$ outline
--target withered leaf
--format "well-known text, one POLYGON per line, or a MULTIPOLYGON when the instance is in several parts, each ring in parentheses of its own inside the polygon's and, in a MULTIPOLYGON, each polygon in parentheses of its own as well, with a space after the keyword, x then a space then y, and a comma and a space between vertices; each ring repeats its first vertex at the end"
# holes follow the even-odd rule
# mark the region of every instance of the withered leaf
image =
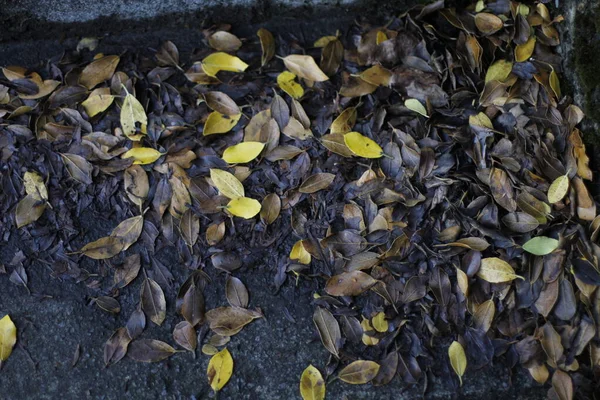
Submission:
POLYGON ((46 208, 46 202, 37 198, 38 197, 30 194, 19 201, 16 207, 15 212, 15 221, 18 228, 28 225, 36 221, 41 217, 43 213, 46 208))
POLYGON ((212 91, 204 94, 204 98, 207 104, 211 109, 220 113, 221 114, 231 116, 235 116, 240 114, 240 110, 236 103, 226 94, 222 92, 216 91, 212 91))
POLYGON ((339 357, 339 349, 341 341, 341 333, 338 321, 334 317, 329 310, 321 307, 317 307, 313 315, 313 321, 316 327, 322 342, 325 348, 336 357, 339 357))
POLYGON ((112 231, 110 236, 122 239, 123 243, 123 251, 127 249, 138 240, 142 231, 144 222, 143 216, 139 216, 133 217, 127 219, 123 221, 112 231))
POLYGON ((336 176, 330 173, 316 173, 307 178, 300 186, 298 190, 302 193, 314 193, 321 190, 325 189, 331 185, 334 180, 336 176))
POLYGON ((238 307, 219 307, 206 312, 206 318, 209 324, 210 328, 213 332, 222 336, 232 336, 240 332, 242 328, 255 319, 262 317, 262 314, 256 311, 238 307))
POLYGON ((144 362, 157 362, 166 359, 178 351, 166 343, 158 340, 150 339, 139 339, 130 343, 127 355, 135 361, 144 362))
POLYGON ((95 302, 98 307, 103 310, 110 313, 117 314, 121 311, 120 303, 115 298, 107 296, 101 296, 97 298, 96 297, 95 302))
POLYGON ((181 287, 177 297, 177 311, 193 326, 203 323, 205 319, 205 303, 202 286, 200 280, 201 275, 197 274, 192 274, 185 283, 181 287))
POLYGON ((89 89, 92 89, 99 84, 110 79, 113 75, 120 60, 119 56, 109 55, 110 56, 105 56, 94 61, 85 67, 82 72, 79 79, 79 83, 89 89))
POLYGON ((93 242, 87 244, 80 249, 81 253, 93 259, 97 260, 110 258, 116 255, 122 251, 125 246, 125 241, 122 237, 108 236, 99 239, 93 242))
POLYGON ((529 214, 521 212, 514 212, 505 215, 502 219, 502 222, 511 230, 515 232, 521 233, 525 233, 530 232, 536 229, 541 223, 533 216, 529 214))
POLYGON ((296 75, 310 81, 320 82, 328 80, 329 78, 317 65, 312 56, 293 54, 283 58, 283 61, 287 69, 288 69, 296 75))
POLYGON ((556 393, 559 400, 572 400, 574 395, 573 381, 569 375, 565 372, 559 369, 554 372, 552 379, 552 387, 556 393))
POLYGON ((199 236, 200 226, 199 218, 191 209, 187 209, 184 213, 181 218, 179 227, 182 236, 187 245, 191 247, 197 242, 199 236))
POLYGON ((365 384, 375 378, 379 371, 380 365, 373 361, 357 360, 342 369, 338 374, 338 378, 344 382, 351 384, 365 384))
POLYGON ((176 343, 185 349, 194 352, 197 346, 196 332, 194 328, 190 323, 186 321, 182 321, 175 326, 173 333, 173 337, 176 343))
POLYGON ((546 322, 546 324, 541 328, 542 332, 542 336, 540 341, 543 349, 548 357, 547 361, 550 366, 556 368, 560 361, 563 356, 564 349, 562 345, 560 335, 556 331, 550 322, 546 322))
POLYGON ((127 353, 128 347, 131 341, 131 339, 125 327, 121 327, 115 331, 104 345, 104 362, 106 366, 116 363, 122 359, 127 353))
POLYGON ((61 156, 69 174, 72 178, 79 182, 87 185, 92 184, 92 174, 93 166, 84 158, 78 155, 74 154, 66 154, 60 153, 61 156))
POLYGON ((246 287, 241 280, 233 276, 229 276, 226 282, 226 297, 229 304, 233 307, 237 307, 246 308, 249 302, 249 296, 248 291, 246 287))
POLYGON ((490 175, 490 188, 495 201, 506 210, 510 212, 515 212, 517 206, 513 188, 509 180, 508 174, 503 170, 496 168, 492 168, 490 175))
POLYGON ((272 224, 276 220, 280 213, 281 207, 281 200, 279 196, 274 193, 269 193, 263 200, 261 206, 260 216, 262 221, 267 225, 272 224))
POLYGON ((149 278, 146 278, 142 286, 141 295, 141 308, 149 319, 157 325, 161 325, 166 316, 166 302, 163 290, 161 288, 155 281, 149 278))
POLYGON ((330 277, 325 286, 325 291, 332 296, 358 296, 373 286, 377 281, 367 274, 361 271, 353 271, 349 272, 346 272, 330 277))
POLYGON ((275 54, 275 40, 271 32, 270 32, 264 28, 260 28, 257 32, 257 36, 259 37, 262 50, 261 65, 264 66, 272 59, 275 54))

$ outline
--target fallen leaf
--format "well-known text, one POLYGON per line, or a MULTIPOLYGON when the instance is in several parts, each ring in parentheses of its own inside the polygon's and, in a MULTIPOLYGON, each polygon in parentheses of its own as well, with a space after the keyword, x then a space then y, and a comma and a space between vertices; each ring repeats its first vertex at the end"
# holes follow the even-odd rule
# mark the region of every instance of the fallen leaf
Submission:
POLYGON ((232 174, 226 171, 217 169, 210 169, 210 176, 213 183, 222 195, 227 197, 231 199, 235 199, 240 197, 244 197, 244 188, 241 182, 232 174))
POLYGON ((92 89, 99 84, 107 80, 111 79, 121 58, 114 55, 109 55, 96 60, 91 63, 84 68, 79 78, 79 83, 88 89, 92 89))
POLYGON ((331 277, 328 280, 325 287, 325 291, 332 296, 358 296, 373 286, 377 281, 363 271, 352 271, 350 272, 345 272, 331 277))
POLYGON ((296 75, 288 71, 284 71, 277 76, 277 83, 280 88, 286 93, 295 99, 300 99, 304 94, 304 90, 302 86, 296 81, 296 75))
POLYGON ((128 356, 134 360, 140 362, 157 362, 165 359, 177 352, 173 347, 162 341, 151 339, 140 339, 130 343, 127 353, 128 356))
POLYGON ((481 265, 477 273, 477 276, 486 281, 492 283, 497 283, 508 282, 517 278, 524 279, 520 276, 516 275, 514 269, 505 261, 495 257, 491 257, 489 258, 485 258, 481 260, 481 265))
POLYGON ((257 200, 245 197, 238 197, 233 199, 227 204, 226 208, 228 212, 235 216, 247 219, 253 218, 255 216, 260 212, 261 208, 261 203, 257 200))
POLYGON ((344 382, 351 384, 364 384, 369 382, 376 376, 380 369, 380 365, 373 361, 357 360, 342 369, 338 374, 338 378, 344 382))
POLYGON ((140 298, 141 298, 141 308, 149 319, 156 324, 160 326, 163 322, 166 316, 166 303, 164 293, 159 284, 150 278, 146 278, 142 286, 140 298))
POLYGON ((17 329, 15 325, 7 313, 0 321, 0 364, 4 361, 6 361, 11 354, 13 348, 16 343, 17 337, 17 329))
POLYGON ((330 186, 335 179, 336 175, 328 173, 318 173, 310 176, 301 184, 298 190, 302 193, 314 193, 321 190, 325 189, 330 186))
POLYGON ((361 157, 368 158, 380 158, 383 154, 383 150, 376 142, 369 138, 357 132, 349 132, 344 135, 344 141, 346 145, 354 155, 361 157))
POLYGON ((523 249, 532 254, 540 256, 543 256, 551 253, 558 248, 559 243, 558 240, 544 236, 538 236, 540 237, 535 237, 526 242, 523 246, 523 249))
POLYGON ((98 260, 110 258, 116 255, 123 250, 125 245, 125 241, 123 238, 111 236, 107 236, 99 239, 93 242, 87 244, 81 248, 80 252, 88 257, 98 260))
POLYGON ((214 111, 210 113, 205 123, 203 131, 203 135, 206 136, 216 134, 220 134, 228 132, 236 126, 242 114, 232 115, 232 116, 219 113, 218 111, 214 111))
POLYGON ((236 116, 241 114, 240 110, 236 103, 226 94, 222 92, 216 91, 212 91, 204 94, 204 98, 207 104, 212 110, 216 111, 221 114, 229 116, 236 116))
POLYGON ((144 223, 144 219, 142 215, 138 216, 132 217, 123 221, 111 232, 110 236, 115 237, 122 239, 123 243, 123 247, 122 251, 126 250, 137 241, 141 234, 143 227, 144 223))
POLYGON ((213 332, 222 336, 232 336, 240 332, 242 328, 255 319, 262 317, 262 315, 258 312, 238 307, 220 307, 210 310, 206 314, 206 318, 209 324, 210 328, 213 332))
POLYGON ((186 321, 182 321, 177 324, 174 329, 173 334, 173 338, 175 342, 185 349, 189 351, 194 352, 197 346, 197 341, 196 332, 194 328, 190 323, 186 321))
POLYGON ((552 204, 556 203, 560 201, 564 198, 568 191, 569 187, 569 179, 568 175, 564 175, 555 179, 550 186, 548 190, 548 202, 552 204))
POLYGON ((207 370, 208 381, 214 392, 217 392, 223 388, 228 382, 232 376, 234 364, 233 358, 227 348, 225 348, 210 358, 207 370))
POLYGON ((310 364, 303 372, 300 379, 300 392, 303 400, 324 400, 326 388, 325 387, 325 382, 319 370, 310 364))
POLYGON ((317 307, 313 315, 313 321, 316 327, 322 342, 324 346, 330 353, 339 358, 339 350, 342 337, 338 321, 334 317, 329 310, 321 307, 317 307))
POLYGON ((208 41, 209 45, 213 48, 218 51, 227 52, 233 52, 238 50, 242 46, 242 42, 238 37, 234 35, 229 32, 223 31, 218 31, 209 36, 208 41))
POLYGON ((202 60, 202 68, 207 75, 214 78, 218 72, 223 71, 237 72, 239 73, 243 72, 247 69, 248 65, 237 57, 221 52, 217 52, 209 55, 202 60))
POLYGON ((262 53, 261 58, 261 66, 264 66, 272 59, 275 54, 275 40, 271 32, 263 28, 261 28, 257 31, 257 35, 260 41, 262 53))
POLYGON ((260 142, 243 142, 236 145, 231 146, 226 149, 223 154, 223 160, 231 164, 240 163, 247 163, 253 160, 264 150, 265 144, 260 142))
POLYGON ((312 57, 307 55, 301 55, 293 54, 282 59, 287 69, 289 70, 297 76, 310 81, 318 82, 327 81, 329 78, 318 66, 312 57))
POLYGON ((127 93, 121 107, 120 118, 121 126, 124 134, 132 141, 140 141, 145 134, 146 136, 148 120, 144 109, 141 103, 131 94, 127 93), (139 129, 137 128, 139 123, 139 129))
POLYGON ((428 117, 427 112, 427 111, 420 101, 416 99, 406 99, 404 103, 405 107, 406 107, 412 111, 413 111, 426 117, 428 117))
POLYGON ((448 353, 451 365, 456 374, 459 378, 460 384, 462 387, 462 376, 464 375, 467 365, 467 361, 465 352, 463 346, 459 342, 455 341, 449 346, 448 353))

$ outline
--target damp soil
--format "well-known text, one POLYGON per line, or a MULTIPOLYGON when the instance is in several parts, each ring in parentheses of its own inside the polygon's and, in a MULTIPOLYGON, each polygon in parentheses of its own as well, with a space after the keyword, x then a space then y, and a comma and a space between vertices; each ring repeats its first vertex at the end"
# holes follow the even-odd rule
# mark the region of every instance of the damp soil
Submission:
MULTIPOLYGON (((0 275, 0 311, 9 311, 20 332, 18 346, 0 372, 0 392, 3 399, 193 399, 205 399, 213 397, 205 375, 208 359, 198 350, 195 358, 190 352, 182 352, 162 362, 149 364, 135 362, 126 358, 115 365, 105 369, 102 352, 104 343, 116 328, 123 326, 139 300, 140 280, 125 288, 119 297, 122 312, 115 316, 104 312, 89 301, 95 291, 73 280, 53 278, 49 266, 35 261, 28 269, 30 292, 10 282, 7 275, 0 275), (74 365, 74 357, 79 348, 80 356, 74 365)), ((321 345, 313 325, 311 299, 318 284, 307 279, 296 281, 289 277, 278 291, 274 282, 278 265, 285 262, 295 238, 290 235, 277 238, 269 252, 246 252, 242 267, 236 274, 246 285, 250 293, 250 308, 260 307, 266 317, 252 323, 233 338, 228 347, 235 358, 234 376, 220 394, 219 399, 299 399, 298 379, 308 364, 325 365, 329 353, 321 345)), ((154 53, 151 48, 166 40, 174 41, 184 60, 202 38, 201 29, 223 15, 224 10, 212 10, 204 14, 164 16, 152 21, 117 21, 111 18, 80 24, 47 24, 24 17, 18 21, 2 21, 4 26, 0 51, 0 65, 16 64, 32 67, 61 56, 65 49, 73 49, 82 36, 96 36, 101 39, 98 51, 117 54, 127 51, 154 53)), ((444 354, 439 354, 436 365, 418 385, 410 386, 397 379, 387 386, 377 387, 371 385, 351 386, 337 381, 327 385, 328 399, 446 399, 450 398, 479 399, 545 399, 546 390, 531 380, 525 371, 511 371, 499 364, 469 373, 461 392, 455 393, 441 384, 435 377, 436 369, 448 368, 444 354)), ((246 37, 260 25, 274 32, 293 34, 307 42, 347 25, 358 15, 355 8, 321 10, 310 8, 296 10, 294 15, 266 7, 253 9, 227 9, 228 22, 240 27, 232 31, 246 37)), ((73 245, 77 247, 106 235, 119 223, 101 202, 91 204, 76 222, 83 233, 73 245)), ((150 323, 142 336, 171 342, 171 332, 179 320, 174 309, 175 289, 166 290, 167 318, 161 327, 150 323)), ((159 258, 174 276, 173 288, 178 288, 190 273, 177 258, 177 249, 166 247, 159 252, 159 258)), ((226 275, 207 268, 213 282, 205 290, 207 310, 225 304, 224 290, 226 275)), ((22 246, 17 235, 12 235, 11 242, 0 242, 0 264, 7 264, 22 246)), ((79 266, 101 276, 105 271, 83 257, 79 266)), ((125 255, 141 251, 136 244, 125 255)), ((372 18, 386 14, 380 9, 372 18)), ((35 260, 36 254, 25 254, 35 260)))

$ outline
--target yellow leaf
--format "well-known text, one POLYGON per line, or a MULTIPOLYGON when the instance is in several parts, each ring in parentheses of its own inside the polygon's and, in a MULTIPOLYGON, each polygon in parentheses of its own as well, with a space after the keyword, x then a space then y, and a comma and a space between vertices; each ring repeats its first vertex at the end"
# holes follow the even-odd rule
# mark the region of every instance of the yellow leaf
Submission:
POLYGON ((482 259, 480 268, 477 274, 481 279, 491 283, 497 283, 508 282, 517 278, 524 279, 520 276, 516 275, 512 266, 505 261, 495 257, 491 257, 482 259))
POLYGON ((318 39, 318 40, 314 42, 314 47, 317 48, 323 48, 327 46, 327 44, 337 39, 337 37, 335 36, 325 36, 318 39))
POLYGON ((233 359, 227 348, 225 348, 217 353, 210 359, 207 370, 207 375, 209 383, 212 389, 217 392, 224 387, 232 376, 234 363, 233 359))
POLYGON ((556 203, 560 201, 564 198, 568 191, 569 187, 569 179, 568 175, 563 175, 554 180, 550 186, 548 190, 548 200, 550 204, 556 203))
POLYGON ((42 176, 36 172, 26 171, 23 177, 24 185, 26 193, 31 196, 37 200, 48 200, 48 194, 47 189, 43 180, 42 176))
POLYGON ((226 171, 217 169, 210 169, 210 176, 212 181, 214 185, 219 191, 222 195, 232 199, 243 197, 245 193, 244 188, 241 182, 232 174, 226 171))
POLYGON ((385 32, 380 30, 380 31, 377 32, 376 39, 376 44, 378 45, 387 40, 388 40, 388 38, 385 32))
POLYGON ((142 136, 146 134, 147 124, 147 116, 141 103, 131 94, 127 93, 122 105, 120 115, 120 120, 123 132, 131 141, 140 141, 142 136), (140 124, 139 134, 136 127, 136 123, 140 124))
POLYGON ((467 296, 469 291, 469 279, 465 272, 460 269, 460 268, 456 267, 457 278, 457 282, 460 289, 464 296, 467 296))
POLYGON ((387 332, 389 328, 389 324, 388 323, 385 319, 385 314, 384 312, 380 312, 374 316, 372 319, 372 325, 375 330, 380 333, 387 332))
POLYGON ((369 158, 379 158, 382 156, 383 152, 382 148, 374 141, 372 139, 368 138, 357 132, 349 132, 344 135, 344 141, 347 147, 356 155, 360 157, 369 158))
POLYGON ((499 60, 490 66, 486 74, 485 83, 495 80, 501 82, 506 81, 512 71, 513 63, 512 61, 504 60, 499 60))
POLYGON ((131 217, 121 222, 118 226, 113 229, 110 236, 122 239, 123 243, 122 251, 126 250, 132 245, 136 242, 141 234, 143 228, 144 222, 143 216, 139 216, 131 217))
POLYGON ((453 369, 459 378, 460 384, 462 387, 462 377, 464 374, 466 369, 467 363, 466 355, 463 346, 459 342, 455 341, 449 346, 448 353, 451 365, 453 369))
POLYGON ((300 383, 300 392, 303 400, 323 400, 325 397, 325 383, 319 370, 312 365, 309 365, 303 372, 301 376, 300 383))
POLYGON ((409 109, 426 117, 428 117, 427 112, 427 111, 420 101, 416 99, 407 99, 404 103, 405 107, 409 109))
POLYGON ((152 148, 142 147, 136 147, 138 148, 133 148, 122 154, 123 159, 129 158, 133 158, 134 160, 133 164, 137 164, 144 165, 152 163, 158 159, 163 154, 158 151, 152 148))
POLYGON ((307 55, 300 55, 294 54, 283 58, 286 68, 296 75, 306 80, 317 82, 327 81, 329 78, 318 66, 312 57, 307 55))
POLYGON ((362 342, 366 345, 369 346, 373 346, 378 344, 380 340, 379 338, 372 336, 366 333, 369 332, 373 332, 373 328, 369 320, 365 318, 364 317, 360 324, 363 330, 362 338, 362 342))
POLYGON ((246 70, 248 66, 247 64, 237 57, 221 52, 217 52, 205 57, 202 61, 202 67, 204 71, 208 76, 215 77, 217 73, 221 71, 242 72, 246 70))
POLYGON ((469 116, 469 124, 472 125, 479 127, 490 128, 488 129, 493 129, 493 125, 491 121, 485 113, 481 112, 476 115, 473 115, 469 116))
POLYGON ((291 260, 297 260, 299 263, 307 265, 311 263, 311 255, 304 246, 303 240, 298 240, 294 245, 291 251, 289 256, 291 260))
POLYGON ((285 71, 278 75, 277 79, 277 83, 280 88, 289 95, 294 98, 297 99, 301 98, 304 94, 304 89, 299 83, 295 81, 296 75, 288 71, 285 71))
POLYGON ((238 163, 246 163, 251 161, 255 159, 261 153, 264 148, 265 144, 260 142, 243 142, 236 145, 231 146, 226 149, 223 154, 223 160, 231 164, 238 163))
POLYGON ((553 68, 550 74, 549 79, 550 86, 557 98, 560 98, 561 94, 560 81, 557 74, 553 68))
POLYGON ((7 360, 11 353, 13 348, 16 343, 17 335, 17 329, 15 325, 8 314, 1 319, 0 320, 0 362, 7 360))
POLYGON ((535 48, 536 40, 535 36, 531 36, 526 43, 516 46, 515 51, 515 60, 518 62, 523 62, 528 60, 532 55, 535 48))
POLYGON ((364 71, 359 75, 361 79, 373 85, 380 86, 389 86, 392 73, 387 69, 378 64, 364 71))
POLYGON ((344 110, 332 123, 330 128, 331 134, 344 134, 351 131, 356 121, 357 115, 356 107, 351 107, 344 110))
POLYGON ((86 100, 81 103, 90 118, 106 110, 113 102, 114 96, 110 94, 110 88, 99 88, 92 91, 86 100))
POLYGON ((239 114, 230 116, 222 114, 214 110, 208 117, 204 126, 203 135, 206 136, 214 134, 218 134, 225 133, 229 132, 238 122, 242 114, 239 114))
POLYGON ((235 216, 242 217, 240 218, 248 219, 252 218, 258 214, 261 210, 261 206, 260 202, 254 199, 249 198, 245 197, 239 197, 232 200, 227 204, 227 208, 228 212, 235 216))

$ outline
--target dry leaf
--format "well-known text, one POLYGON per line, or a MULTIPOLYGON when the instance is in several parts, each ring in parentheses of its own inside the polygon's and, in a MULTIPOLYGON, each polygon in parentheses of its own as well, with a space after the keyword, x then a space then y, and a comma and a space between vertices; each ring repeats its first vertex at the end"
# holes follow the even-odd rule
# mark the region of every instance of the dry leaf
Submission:
POLYGON ((142 231, 144 223, 144 219, 142 215, 138 216, 132 217, 123 221, 111 232, 110 236, 115 237, 122 239, 123 243, 123 247, 122 251, 126 250, 133 244, 137 241, 142 231))
POLYGON ((282 59, 287 69, 289 70, 297 76, 310 81, 318 82, 327 81, 329 78, 318 66, 312 57, 307 55, 301 55, 293 54, 282 59))
POLYGON ((240 197, 244 197, 244 188, 241 182, 232 174, 226 171, 217 169, 210 169, 210 176, 212 181, 214 185, 219 191, 222 195, 231 199, 235 199, 240 197))
POLYGON ((214 78, 218 72, 222 71, 239 72, 243 72, 247 69, 248 65, 237 57, 221 52, 217 52, 205 57, 202 61, 202 68, 207 75, 214 78))
POLYGON ((364 136, 357 132, 349 132, 344 135, 344 141, 346 145, 354 155, 361 157, 368 158, 378 158, 382 157, 383 153, 383 149, 374 141, 368 137, 364 136))
POLYGON ((310 364, 303 372, 300 379, 300 392, 303 400, 324 400, 326 388, 325 387, 325 382, 319 370, 310 364))
POLYGON ((321 190, 325 189, 330 186, 333 181, 334 181, 336 176, 334 174, 326 173, 318 173, 312 175, 305 180, 300 186, 298 190, 302 193, 314 193, 321 190))
POLYGON ((177 352, 173 347, 161 341, 152 339, 140 339, 130 343, 127 353, 128 356, 136 361, 143 362, 157 362, 165 359, 177 352))
POLYGON ((208 117, 205 123, 203 131, 203 135, 206 136, 216 134, 220 134, 228 132, 236 126, 242 114, 233 115, 231 116, 220 113, 214 110, 208 117))
POLYGON ((223 31, 218 31, 209 36, 208 41, 209 45, 213 48, 218 51, 229 52, 233 52, 238 50, 242 46, 242 42, 238 37, 234 35, 229 32, 223 31))
POLYGON ((226 209, 232 215, 246 219, 252 218, 260 212, 261 208, 261 203, 257 200, 245 197, 238 197, 233 199, 227 204, 226 209))
POLYGON ((262 314, 258 313, 258 312, 238 307, 220 307, 210 310, 206 314, 206 318, 209 324, 210 328, 213 332, 222 336, 232 336, 240 332, 242 328, 253 320, 262 317, 262 314))
POLYGON ((16 343, 17 337, 17 329, 15 325, 7 313, 0 321, 0 366, 3 361, 6 361, 11 354, 13 348, 16 343))
POLYGON ((273 57, 275 54, 275 40, 272 34, 267 29, 261 28, 257 31, 257 35, 260 41, 262 51, 261 62, 261 66, 265 66, 273 57))
POLYGON ((161 157, 162 153, 155 149, 146 147, 135 147, 122 154, 121 158, 125 159, 132 158, 134 159, 133 164, 136 165, 144 165, 153 163, 161 157))
POLYGON ((524 279, 520 276, 516 275, 514 269, 507 262, 495 257, 485 258, 481 260, 481 265, 477 273, 478 276, 488 282, 493 283, 509 282, 517 278, 524 279))
POLYGON ((231 164, 238 163, 247 163, 253 160, 264 150, 265 144, 260 142, 243 142, 236 145, 231 146, 226 149, 223 154, 223 160, 231 164))
POLYGON ((163 322, 166 316, 166 303, 164 293, 159 284, 150 278, 146 278, 142 286, 141 295, 141 308, 149 319, 156 324, 160 326, 163 322))
POLYGON ((373 286, 377 281, 367 274, 361 271, 353 271, 349 272, 346 272, 330 277, 325 286, 325 291, 332 296, 358 296, 373 286))
POLYGON ((176 343, 185 349, 189 351, 194 352, 197 346, 197 341, 196 332, 194 328, 190 323, 186 321, 182 321, 175 326, 173 333, 173 337, 176 343))
POLYGON ((330 353, 339 358, 339 350, 342 339, 340 328, 338 322, 328 309, 317 307, 313 315, 313 321, 316 327, 322 342, 324 346, 330 353))
POLYGON ((99 84, 103 82, 111 79, 120 60, 119 56, 111 55, 109 56, 105 56, 92 62, 83 69, 79 78, 79 83, 88 89, 92 89, 99 84))
POLYGON ((552 204, 556 203, 560 201, 564 198, 568 191, 569 187, 569 179, 568 175, 564 175, 555 179, 550 186, 548 190, 548 202, 552 204))
POLYGON ((338 378, 344 382, 351 384, 364 384, 369 382, 376 376, 380 369, 380 365, 373 361, 357 360, 342 369, 339 373, 338 378))
POLYGON ((123 238, 111 236, 107 236, 99 239, 93 242, 87 244, 79 251, 88 257, 98 260, 110 258, 116 255, 123 250, 125 245, 125 241, 123 238))
POLYGON ((148 120, 144 109, 142 105, 134 96, 129 93, 127 93, 125 98, 121 107, 120 118, 121 125, 123 132, 130 140, 135 141, 141 140, 142 136, 146 134, 148 120), (139 123, 139 129, 137 128, 139 123))
POLYGON ((221 114, 229 116, 236 116, 242 113, 236 103, 226 94, 222 92, 216 91, 212 91, 204 94, 204 98, 207 104, 212 110, 216 111, 221 114))
POLYGON ((462 387, 462 377, 465 372, 467 364, 466 354, 462 346, 458 341, 454 341, 448 349, 448 353, 451 365, 453 369, 459 378, 460 384, 462 387))
POLYGON ((227 348, 224 348, 210 359, 207 370, 208 381, 214 392, 217 392, 223 388, 228 382, 232 375, 234 363, 233 359, 227 348))
POLYGON ((295 99, 301 98, 304 94, 304 90, 302 86, 296 81, 296 75, 288 71, 284 71, 277 76, 277 83, 280 88, 286 93, 295 99))

